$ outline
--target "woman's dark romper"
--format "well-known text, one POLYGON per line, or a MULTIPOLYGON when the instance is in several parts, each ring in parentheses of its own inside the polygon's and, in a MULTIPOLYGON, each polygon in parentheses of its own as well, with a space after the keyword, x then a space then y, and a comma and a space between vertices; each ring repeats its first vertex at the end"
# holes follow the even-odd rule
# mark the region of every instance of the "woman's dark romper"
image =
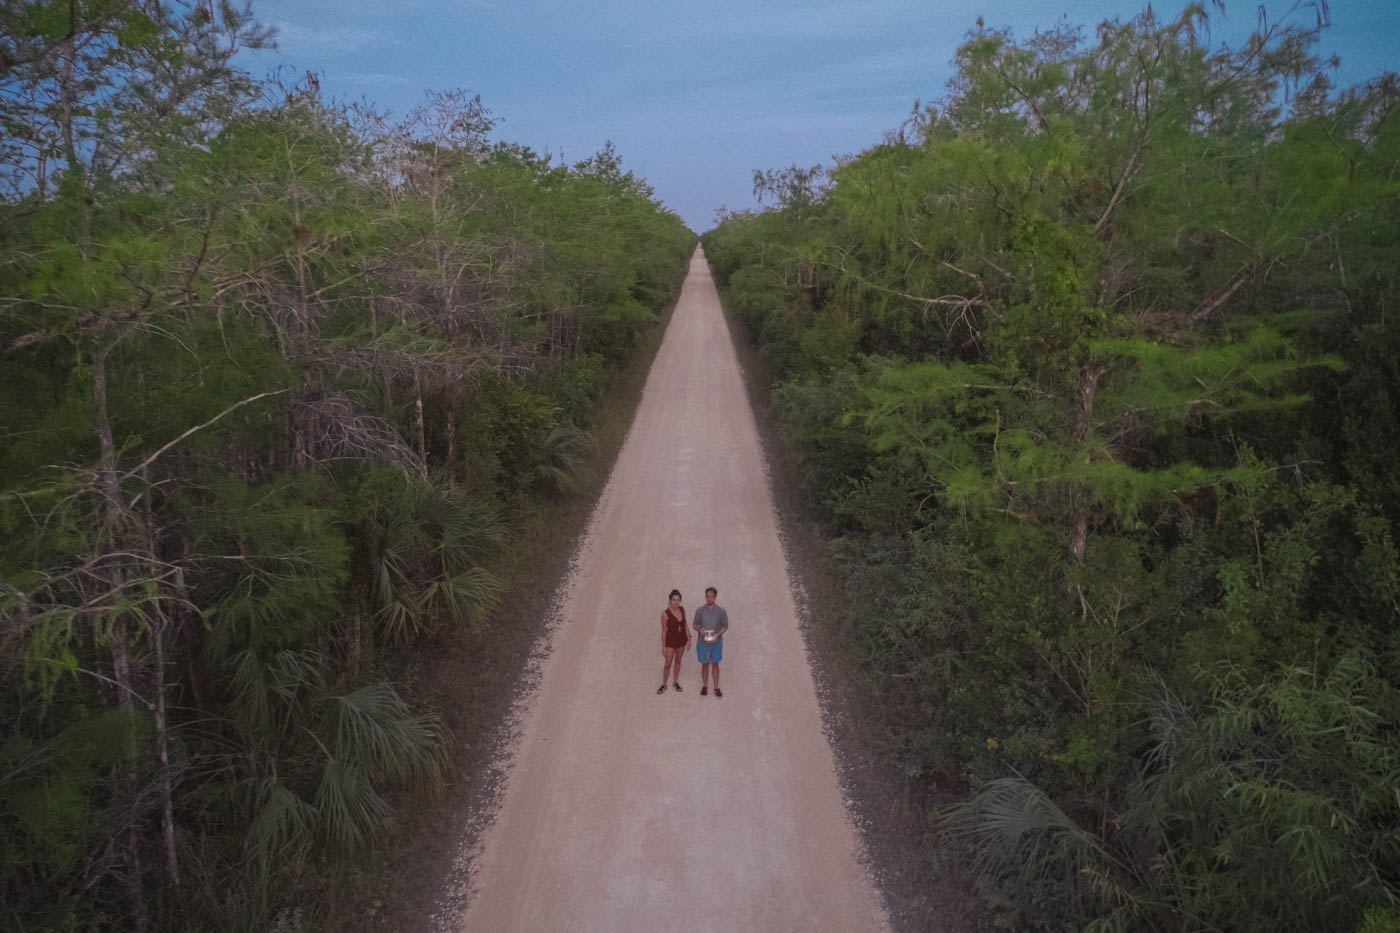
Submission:
POLYGON ((689 639, 684 610, 680 609, 681 619, 677 621, 669 608, 663 612, 663 617, 666 623, 665 646, 669 648, 683 648, 688 645, 689 639))

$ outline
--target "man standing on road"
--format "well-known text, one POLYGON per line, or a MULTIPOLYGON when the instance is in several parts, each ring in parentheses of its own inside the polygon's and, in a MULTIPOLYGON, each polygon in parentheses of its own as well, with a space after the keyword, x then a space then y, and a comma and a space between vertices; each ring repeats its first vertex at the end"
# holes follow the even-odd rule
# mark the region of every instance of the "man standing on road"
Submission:
POLYGON ((710 677, 713 672, 714 692, 716 697, 724 696, 720 687, 720 663, 722 659, 723 635, 728 627, 727 612, 716 604, 717 588, 708 586, 705 591, 705 605, 697 609, 693 617, 693 624, 697 634, 697 656, 702 672, 702 687, 700 692, 703 697, 708 694, 710 677))

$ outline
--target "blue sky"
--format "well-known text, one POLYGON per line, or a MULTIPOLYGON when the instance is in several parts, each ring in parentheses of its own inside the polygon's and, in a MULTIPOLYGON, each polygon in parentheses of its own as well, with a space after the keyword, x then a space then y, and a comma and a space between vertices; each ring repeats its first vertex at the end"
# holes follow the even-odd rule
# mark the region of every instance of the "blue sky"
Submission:
MULTIPOLYGON (((1146 5, 1111 2, 989 0, 977 7, 936 0, 848 2, 753 0, 567 2, 550 0, 254 0, 254 14, 279 29, 278 50, 246 55, 242 63, 257 75, 279 66, 319 73, 323 91, 342 100, 366 99, 381 109, 402 115, 430 90, 464 89, 479 95, 498 121, 495 136, 577 162, 612 140, 628 168, 652 184, 658 197, 699 233, 713 225, 716 208, 752 208, 752 170, 821 163, 875 145, 907 116, 914 101, 942 97, 955 50, 980 14, 989 26, 1013 28, 1018 37, 1063 20, 1090 27, 1109 16, 1131 17, 1146 5)), ((1337 83, 1355 84, 1388 70, 1400 70, 1400 3, 1395 0, 1330 0, 1332 26, 1322 35, 1321 52, 1342 58, 1337 83)), ((1214 39, 1246 33, 1256 22, 1257 3, 1225 0, 1226 17, 1214 30, 1214 39)), ((1158 5, 1159 16, 1174 15, 1181 4, 1158 5)), ((1311 23, 1314 10, 1301 7, 1292 15, 1311 23)), ((1287 13, 1289 5, 1268 4, 1274 17, 1287 13)))

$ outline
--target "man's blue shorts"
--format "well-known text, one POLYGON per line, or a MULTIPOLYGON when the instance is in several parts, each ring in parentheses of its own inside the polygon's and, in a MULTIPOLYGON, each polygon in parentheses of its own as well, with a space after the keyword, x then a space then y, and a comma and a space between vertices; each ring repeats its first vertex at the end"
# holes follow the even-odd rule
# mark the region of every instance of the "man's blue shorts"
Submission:
POLYGON ((707 644, 702 638, 696 638, 697 660, 702 664, 712 662, 717 663, 722 660, 722 640, 707 644))

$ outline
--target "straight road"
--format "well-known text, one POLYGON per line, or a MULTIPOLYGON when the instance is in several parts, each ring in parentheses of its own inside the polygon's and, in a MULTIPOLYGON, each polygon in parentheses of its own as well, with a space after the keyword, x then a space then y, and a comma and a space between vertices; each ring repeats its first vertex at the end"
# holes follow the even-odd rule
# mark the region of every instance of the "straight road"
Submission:
POLYGON ((499 809, 474 861, 462 931, 884 931, 889 923, 859 854, 858 839, 844 806, 802 644, 756 428, 703 250, 696 251, 677 307, 647 381, 640 407, 582 544, 537 693, 524 716, 499 809), (681 589, 689 619, 712 584, 731 620, 722 669, 723 698, 700 696, 700 671, 691 646, 682 670, 683 693, 656 694, 662 669, 660 619, 670 589, 681 589))

